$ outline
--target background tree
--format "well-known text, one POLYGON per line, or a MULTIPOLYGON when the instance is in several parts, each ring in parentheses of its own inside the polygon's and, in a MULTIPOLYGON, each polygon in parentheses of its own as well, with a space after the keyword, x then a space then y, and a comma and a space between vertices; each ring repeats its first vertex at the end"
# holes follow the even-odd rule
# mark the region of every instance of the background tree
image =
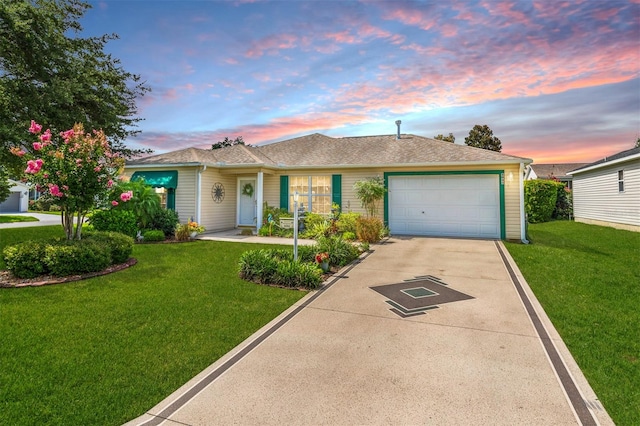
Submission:
POLYGON ((635 145, 636 148, 640 147, 640 137, 638 137, 636 142, 635 145))
POLYGON ((8 176, 5 172, 4 167, 0 166, 0 203, 1 203, 7 199, 11 193, 10 191, 10 187, 12 186, 8 180, 8 176))
POLYGON ((79 121, 85 128, 102 129, 107 136, 112 150, 127 157, 149 151, 127 149, 124 143, 125 138, 140 132, 134 129, 141 119, 137 117, 136 99, 144 95, 149 89, 140 80, 139 76, 126 71, 120 66, 120 62, 104 51, 107 42, 119 38, 115 34, 84 38, 77 36, 82 30, 79 20, 91 5, 81 0, 1 0, 0 5, 0 162, 14 171, 19 166, 16 157, 8 154, 10 147, 17 147, 25 143, 24 129, 29 127, 30 120, 47 123, 54 134, 73 127, 79 121))
POLYGON ((493 135, 493 131, 486 125, 475 125, 469 133, 469 137, 465 137, 465 144, 469 146, 500 152, 502 148, 500 139, 494 136, 493 135))
POLYGON ((218 142, 212 145, 211 149, 213 150, 231 146, 238 145, 246 145, 242 137, 243 136, 238 136, 236 139, 232 140, 227 137, 222 141, 218 141, 218 142))
POLYGON ((439 134, 436 136, 434 136, 434 139, 455 143, 455 136, 451 133, 450 132, 448 136, 444 136, 443 134, 439 134))

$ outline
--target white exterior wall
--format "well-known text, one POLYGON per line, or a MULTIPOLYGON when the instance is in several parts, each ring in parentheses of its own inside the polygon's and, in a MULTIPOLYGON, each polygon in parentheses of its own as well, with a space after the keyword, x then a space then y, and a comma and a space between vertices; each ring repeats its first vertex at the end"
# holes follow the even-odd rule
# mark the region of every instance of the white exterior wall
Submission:
POLYGON ((630 230, 634 227, 640 227, 640 159, 615 164, 582 173, 578 173, 573 176, 573 199, 575 220, 579 222, 595 223, 604 225, 615 226, 614 224, 630 225, 630 230), (624 192, 618 192, 618 170, 624 170, 624 192))

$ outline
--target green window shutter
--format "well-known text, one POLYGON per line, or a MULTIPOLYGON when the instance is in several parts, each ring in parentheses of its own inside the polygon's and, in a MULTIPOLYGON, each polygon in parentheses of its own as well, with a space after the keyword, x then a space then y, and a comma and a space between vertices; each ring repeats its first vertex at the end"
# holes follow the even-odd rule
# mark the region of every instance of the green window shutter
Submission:
POLYGON ((171 188, 170 187, 167 191, 167 209, 174 210, 175 212, 175 189, 171 188))
POLYGON ((342 207, 341 186, 341 175, 339 174, 335 174, 337 175, 332 175, 332 203, 336 203, 342 207))
POLYGON ((280 208, 286 209, 288 212, 289 208, 289 180, 287 175, 282 175, 284 176, 280 176, 280 208))

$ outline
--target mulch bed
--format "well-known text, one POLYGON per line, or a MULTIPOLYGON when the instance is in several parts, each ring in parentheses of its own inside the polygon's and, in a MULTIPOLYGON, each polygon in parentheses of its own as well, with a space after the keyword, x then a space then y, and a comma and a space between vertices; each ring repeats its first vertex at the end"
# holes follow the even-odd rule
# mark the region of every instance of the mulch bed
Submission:
POLYGON ((10 288, 33 287, 71 282, 109 274, 115 272, 123 270, 138 263, 136 258, 129 258, 126 262, 116 265, 112 265, 101 271, 77 275, 62 277, 47 275, 40 276, 35 278, 28 279, 15 277, 8 271, 4 270, 0 271, 0 288, 10 288))

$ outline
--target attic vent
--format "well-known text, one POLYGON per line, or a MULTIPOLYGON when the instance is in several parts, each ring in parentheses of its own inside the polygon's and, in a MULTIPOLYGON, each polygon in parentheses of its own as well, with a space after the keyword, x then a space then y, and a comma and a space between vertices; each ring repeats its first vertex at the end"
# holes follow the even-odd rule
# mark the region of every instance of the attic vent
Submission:
POLYGON ((400 130, 401 120, 396 120, 395 123, 397 127, 397 134, 396 139, 399 140, 400 138, 400 130))

